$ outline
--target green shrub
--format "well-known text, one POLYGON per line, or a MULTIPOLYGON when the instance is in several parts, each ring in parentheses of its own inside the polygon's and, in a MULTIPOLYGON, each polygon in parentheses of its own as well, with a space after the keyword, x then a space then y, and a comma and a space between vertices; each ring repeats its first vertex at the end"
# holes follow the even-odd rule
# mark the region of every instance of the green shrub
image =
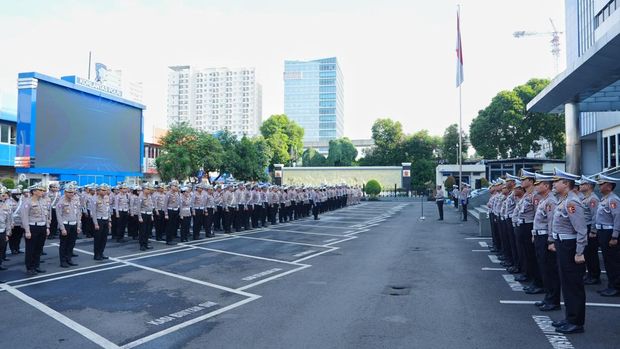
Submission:
POLYGON ((2 185, 3 185, 8 189, 14 189, 15 187, 15 182, 13 179, 9 178, 4 178, 6 179, 2 179, 2 185))
POLYGON ((489 187, 489 183, 487 179, 483 177, 481 179, 481 186, 482 188, 486 188, 489 187))
POLYGON ((451 190, 453 186, 456 182, 455 178, 452 176, 448 176, 444 183, 444 188, 447 190, 451 190))
POLYGON ((365 187, 365 192, 372 197, 377 196, 381 191, 381 187, 380 183, 376 180, 373 179, 368 181, 365 187))

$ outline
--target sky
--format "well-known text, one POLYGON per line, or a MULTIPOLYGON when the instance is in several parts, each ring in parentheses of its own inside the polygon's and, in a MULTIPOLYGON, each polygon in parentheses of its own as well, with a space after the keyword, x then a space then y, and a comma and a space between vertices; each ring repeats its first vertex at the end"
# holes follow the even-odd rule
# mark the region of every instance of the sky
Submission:
MULTIPOLYGON (((346 0, 203 0, 151 1, 113 0, 28 0, 12 1, 0 0, 0 107, 15 110, 18 72, 34 71, 57 77, 68 75, 87 76, 89 50, 93 55, 93 62, 101 62, 111 68, 123 70, 124 78, 144 83, 145 131, 147 138, 154 126, 165 127, 168 65, 195 65, 199 67, 255 67, 258 81, 263 85, 263 120, 274 114, 283 113, 283 76, 284 60, 307 60, 336 56, 344 76, 345 136, 354 139, 370 138, 372 124, 376 119, 388 117, 401 122, 406 134, 425 129, 440 136, 448 126, 459 121, 459 95, 456 86, 456 8, 460 4, 465 80, 462 86, 462 107, 463 129, 468 130, 470 122, 497 92, 515 87, 533 77, 554 78, 554 59, 550 52, 550 36, 542 35, 516 39, 511 34, 518 30, 548 32, 552 30, 549 17, 561 31, 564 27, 564 0, 558 0, 346 0)), ((562 36, 560 72, 565 65, 565 44, 562 36)))

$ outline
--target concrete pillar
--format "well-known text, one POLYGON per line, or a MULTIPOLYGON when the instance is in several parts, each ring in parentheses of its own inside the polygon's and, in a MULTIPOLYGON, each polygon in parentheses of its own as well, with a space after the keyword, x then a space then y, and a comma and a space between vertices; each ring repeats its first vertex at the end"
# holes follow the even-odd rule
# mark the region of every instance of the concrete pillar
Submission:
POLYGON ((565 106, 565 121, 566 143, 566 171, 575 174, 581 174, 581 154, 580 131, 580 115, 578 103, 567 103, 565 106))
POLYGON ((282 185, 283 181, 283 169, 284 165, 282 164, 274 164, 274 184, 279 186, 282 185))

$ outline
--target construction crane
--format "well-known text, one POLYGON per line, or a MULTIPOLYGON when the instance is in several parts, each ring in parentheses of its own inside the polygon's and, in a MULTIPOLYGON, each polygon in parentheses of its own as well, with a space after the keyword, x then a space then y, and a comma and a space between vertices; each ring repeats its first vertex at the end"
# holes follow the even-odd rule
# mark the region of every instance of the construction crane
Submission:
POLYGON ((552 38, 550 42, 551 44, 551 52, 555 59, 554 66, 556 76, 559 72, 560 46, 560 35, 564 33, 557 30, 556 26, 551 18, 549 18, 553 31, 549 32, 541 32, 519 31, 515 31, 512 35, 516 38, 520 38, 528 36, 551 36, 552 38))

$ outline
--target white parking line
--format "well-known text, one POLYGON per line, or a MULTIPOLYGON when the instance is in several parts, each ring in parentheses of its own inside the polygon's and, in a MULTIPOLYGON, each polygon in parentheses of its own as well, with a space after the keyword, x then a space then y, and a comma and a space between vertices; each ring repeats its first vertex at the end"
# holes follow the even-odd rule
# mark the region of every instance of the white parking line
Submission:
POLYGON ((288 261, 287 261, 269 258, 252 255, 245 254, 239 253, 223 250, 209 248, 198 246, 194 246, 197 248, 209 251, 221 253, 226 254, 234 255, 242 257, 269 261, 273 262, 289 264, 294 265, 298 265, 300 264, 288 261))
POLYGON ((7 282, 12 285, 18 283, 26 281, 30 281, 45 278, 56 275, 60 275, 64 274, 73 273, 77 271, 86 270, 114 264, 117 262, 109 261, 104 263, 83 267, 73 269, 65 270, 47 274, 41 274, 36 276, 19 279, 7 282))
POLYGON ((533 315, 532 317, 551 345, 555 349, 574 349, 574 347, 568 338, 564 335, 555 331, 557 330, 552 326, 552 320, 548 316, 540 315, 533 315))
POLYGON ((465 240, 489 240, 492 238, 488 237, 467 237, 469 238, 465 238, 465 240))
POLYGON ((313 258, 323 254, 337 250, 339 248, 331 248, 333 249, 326 250, 300 259, 293 261, 293 263, 297 263, 313 258))
POLYGON ((491 261, 492 263, 499 264, 500 262, 500 261, 497 256, 493 255, 488 255, 488 257, 491 261))
POLYGON ((110 349, 117 349, 119 346, 89 329, 74 321, 44 304, 25 294, 13 287, 8 285, 0 285, 0 287, 10 293, 24 302, 28 304, 52 318, 96 344, 103 348, 110 349))
POLYGON ((262 241, 280 243, 298 245, 302 246, 319 247, 324 247, 321 245, 311 244, 296 242, 281 240, 276 239, 260 238, 245 236, 241 236, 238 238, 243 239, 249 239, 262 241))
POLYGON ((311 267, 311 265, 301 265, 300 267, 293 269, 290 270, 283 273, 279 274, 273 276, 256 282, 251 284, 246 285, 237 289, 237 290, 242 291, 252 288, 256 286, 282 277, 302 270, 311 267))
POLYGON ((519 282, 514 280, 514 275, 510 274, 506 274, 502 275, 504 279, 508 284, 510 288, 514 291, 523 291, 524 286, 519 282))
POLYGON ((478 242, 481 247, 488 247, 488 245, 486 241, 480 241, 478 242))
POLYGON ((267 230, 267 232, 271 231, 272 232, 282 232, 300 234, 315 235, 322 236, 326 236, 341 237, 342 235, 331 234, 323 233, 307 232, 290 230, 280 229, 270 229, 272 230, 267 230))
POLYGON ((53 278, 46 279, 18 285, 12 287, 16 288, 20 288, 49 282, 59 280, 65 279, 88 274, 96 273, 108 270, 116 269, 126 267, 126 265, 119 264, 121 265, 110 266, 110 267, 93 270, 90 270, 82 272, 65 275, 53 278))
POLYGON ((506 271, 506 269, 504 268, 494 268, 485 267, 481 268, 481 270, 486 271, 506 271))
POLYGON ((350 227, 338 227, 334 226, 316 225, 311 225, 295 223, 288 223, 291 225, 300 226, 304 226, 318 228, 338 229, 350 229, 350 227))

